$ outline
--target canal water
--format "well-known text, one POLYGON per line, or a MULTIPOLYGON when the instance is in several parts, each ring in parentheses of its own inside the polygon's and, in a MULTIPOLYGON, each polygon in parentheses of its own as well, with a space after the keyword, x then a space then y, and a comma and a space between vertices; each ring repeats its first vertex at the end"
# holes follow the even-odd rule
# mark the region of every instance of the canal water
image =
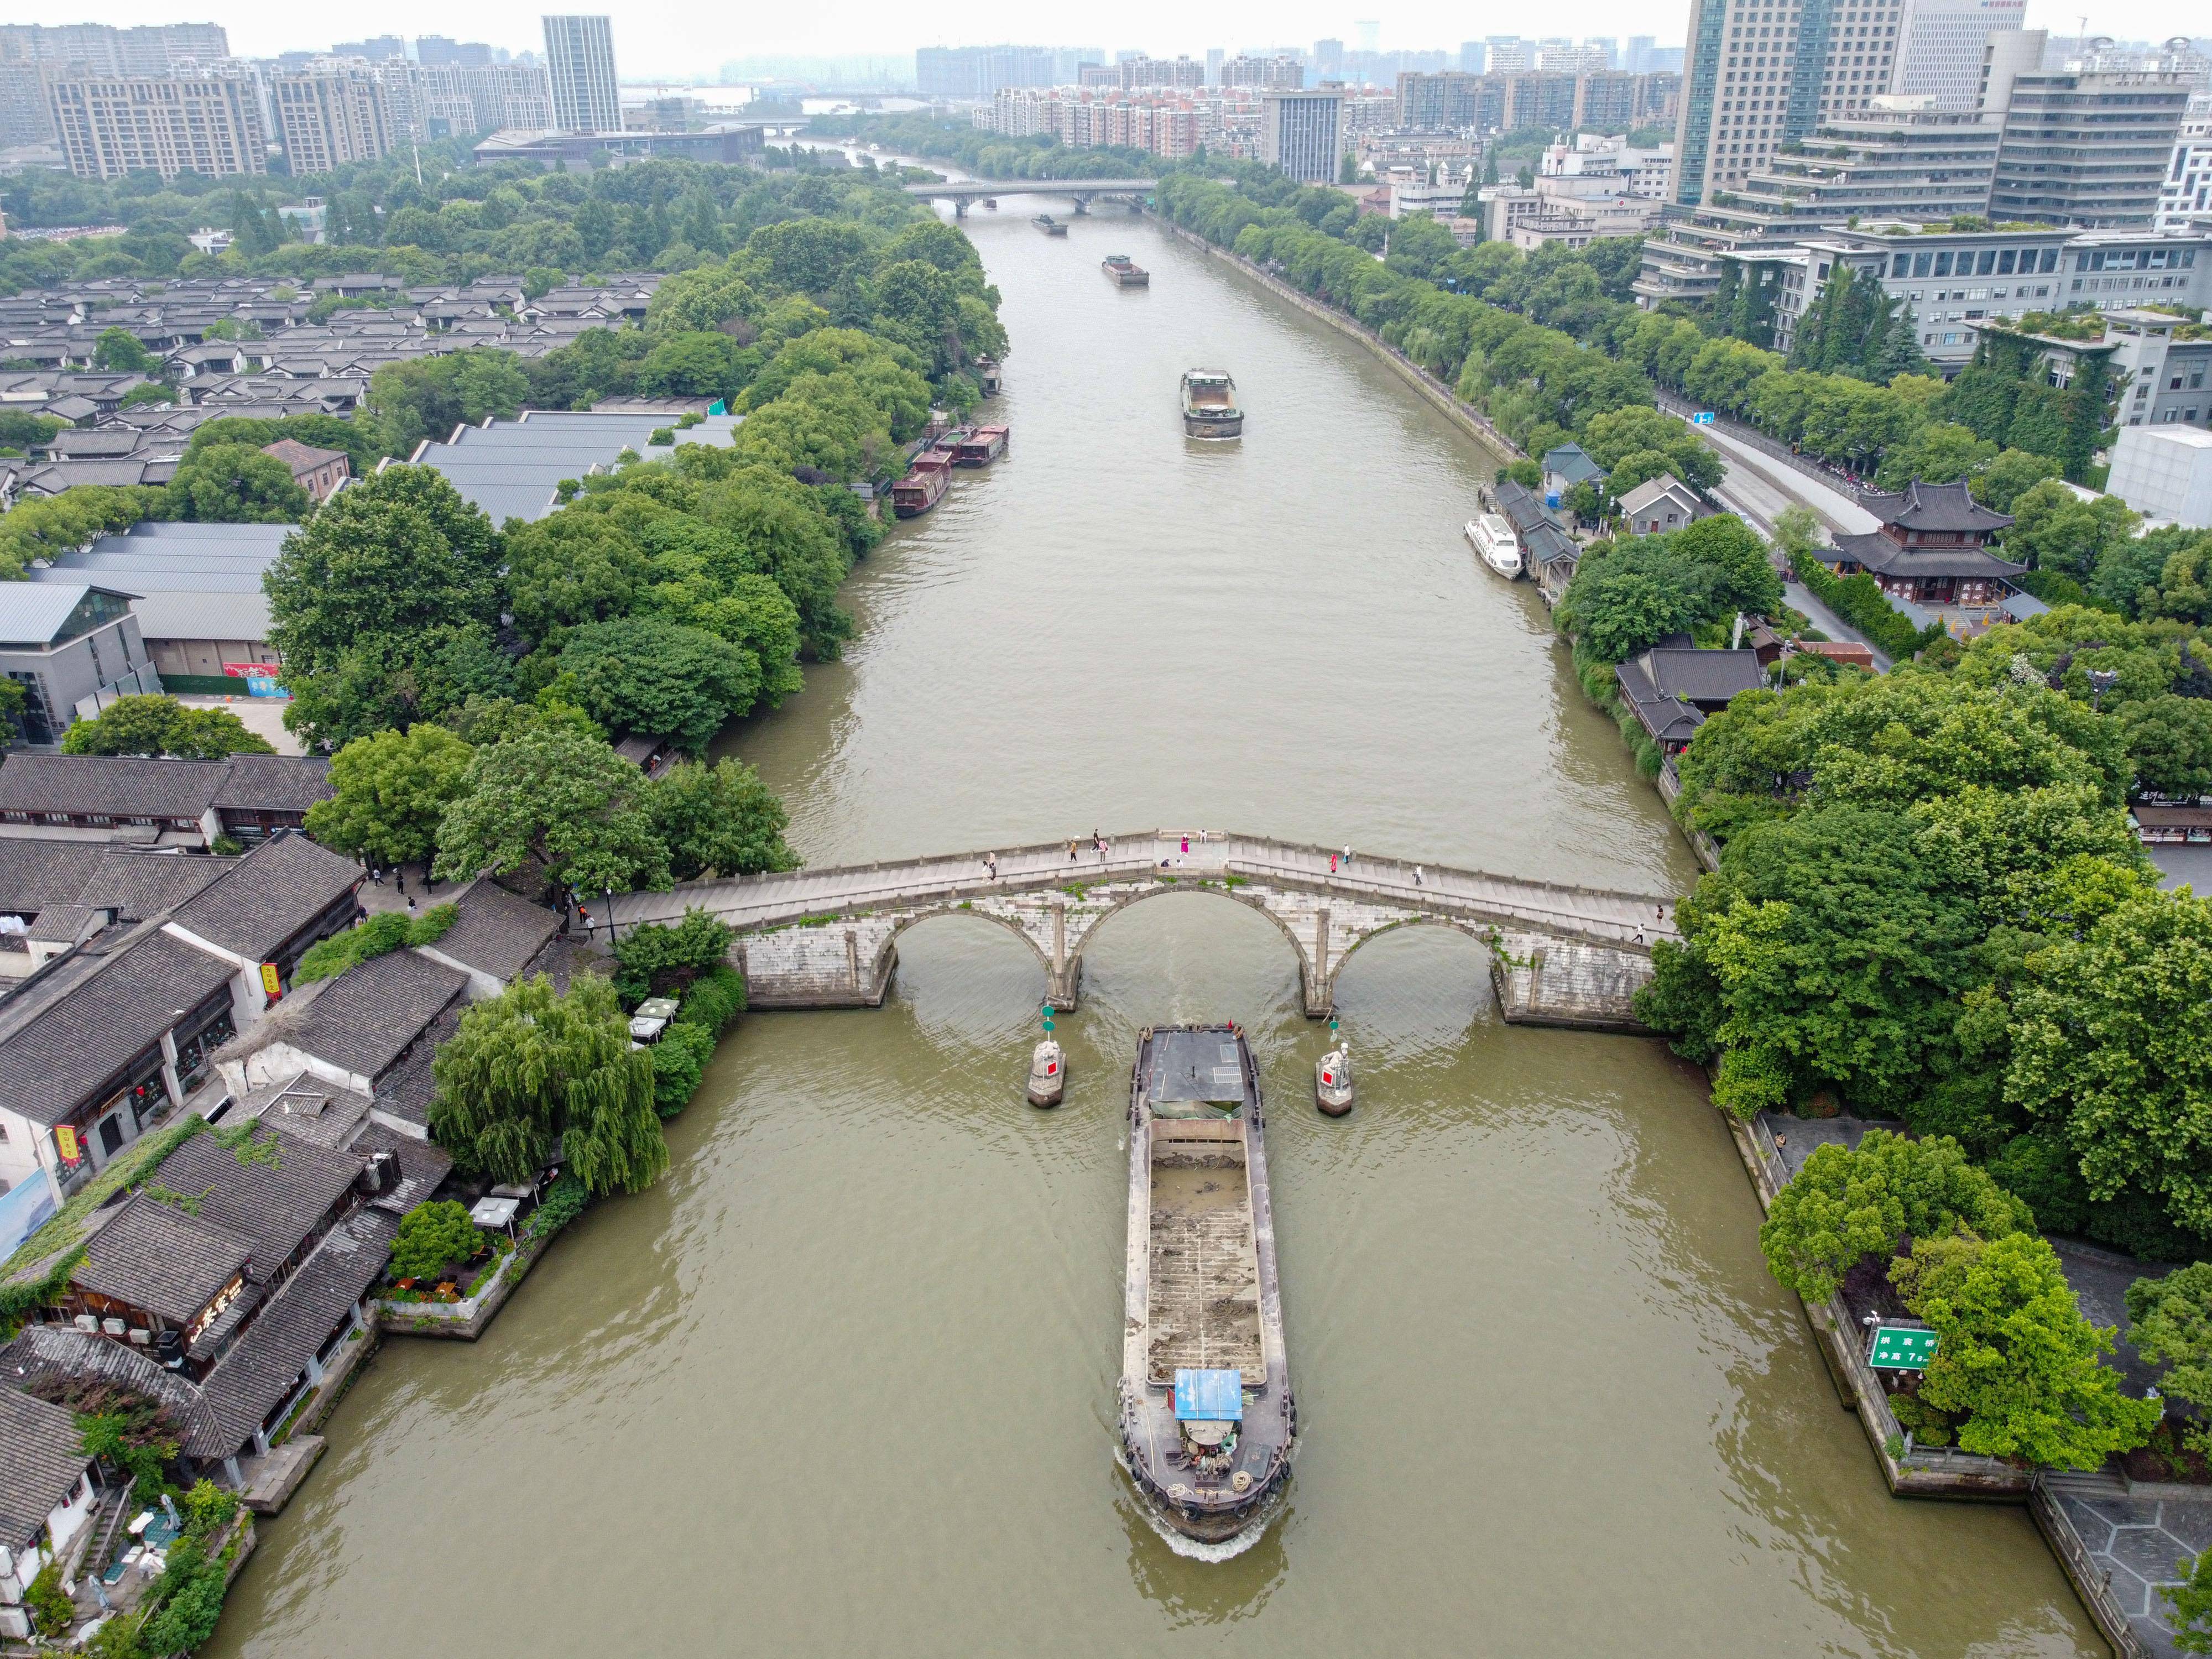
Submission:
MULTIPOLYGON (((1056 1113, 1021 1103, 1042 973, 1023 945, 986 923, 943 918, 905 934, 894 996, 881 1011, 753 1016, 723 1046, 653 1192, 593 1210, 558 1243, 478 1346, 392 1341, 334 1415, 328 1456, 246 1568, 211 1651, 223 1656, 1263 1653, 2089 1655, 2103 1649, 2022 1510, 1894 1502, 1756 1246, 1757 1206, 1698 1075, 1651 1042, 1502 1025, 1475 942, 1435 928, 1388 933, 1346 963, 1339 1006, 1362 1068, 1358 1108, 1341 1122, 1313 1111, 1310 1071, 1326 1034, 1300 1017, 1292 953, 1266 921, 1215 895, 1148 901, 1106 924, 1088 952, 1080 1010, 1060 1020, 1073 1081, 1056 1113), (1145 1024, 1234 1018, 1248 1024, 1265 1067, 1286 1323, 1304 1433, 1287 1504, 1260 1544, 1219 1565, 1179 1557, 1147 1524, 1113 1459, 1123 1254, 1127 1067, 1145 1024)), ((1490 576, 1460 538, 1490 460, 1364 352, 1144 221, 1103 211, 1048 240, 1015 198, 968 222, 1005 301, 1011 455, 889 538, 846 590, 862 625, 848 656, 732 741, 791 801, 794 845, 821 863, 1157 827, 1235 828, 1534 877, 1674 892, 1694 869, 1609 723, 1582 700, 1531 589, 1490 576), (1230 368, 1250 416, 1241 445, 1200 447, 1179 435, 1176 379, 1191 365, 1230 368), (1097 264, 1120 251, 1152 270, 1149 291, 1117 291, 1097 264)))

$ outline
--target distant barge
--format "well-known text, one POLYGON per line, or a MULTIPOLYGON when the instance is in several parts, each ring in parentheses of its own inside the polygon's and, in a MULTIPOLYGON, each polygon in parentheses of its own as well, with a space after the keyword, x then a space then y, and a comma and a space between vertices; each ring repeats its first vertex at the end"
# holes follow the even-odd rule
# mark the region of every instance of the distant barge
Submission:
POLYGON ((1041 230, 1049 236, 1066 237, 1069 229, 1065 223, 1054 220, 1050 215, 1041 215, 1036 216, 1032 222, 1041 230))
POLYGON ((1116 285, 1122 288, 1149 287, 1149 272, 1136 264, 1127 255, 1117 253, 1107 256, 1102 262, 1102 269, 1116 285))
POLYGON ((1164 1523, 1198 1542, 1220 1543, 1237 1536, 1287 1480, 1297 1419, 1288 1374, 1264 1141, 1264 1111, 1254 1057, 1240 1029, 1231 1025, 1149 1027, 1141 1033, 1133 1075, 1121 1433, 1125 1462, 1141 1494, 1164 1523))

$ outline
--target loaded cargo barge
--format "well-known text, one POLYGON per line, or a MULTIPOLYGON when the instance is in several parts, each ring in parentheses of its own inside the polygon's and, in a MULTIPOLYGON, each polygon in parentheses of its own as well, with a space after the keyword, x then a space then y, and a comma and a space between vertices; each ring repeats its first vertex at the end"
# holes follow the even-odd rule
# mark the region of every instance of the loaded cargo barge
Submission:
POLYGON ((1133 1076, 1121 1430, 1123 1460, 1140 1492, 1163 1524, 1200 1543, 1221 1544, 1242 1533, 1287 1481, 1297 1423, 1288 1372, 1264 1143, 1264 1112, 1255 1060, 1240 1029, 1228 1025, 1149 1027, 1141 1034, 1133 1076))

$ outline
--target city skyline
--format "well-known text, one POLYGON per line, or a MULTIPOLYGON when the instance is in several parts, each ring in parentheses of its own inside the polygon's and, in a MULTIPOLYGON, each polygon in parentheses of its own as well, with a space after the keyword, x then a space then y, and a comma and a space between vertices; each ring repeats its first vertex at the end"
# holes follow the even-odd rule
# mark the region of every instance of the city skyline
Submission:
MULTIPOLYGON (((614 17, 615 44, 627 79, 692 79, 726 60, 790 55, 903 54, 918 46, 980 45, 1017 40, 1049 46, 1066 43, 1042 37, 1035 13, 1012 5, 975 8, 920 26, 911 9, 864 0, 828 9, 797 10, 726 22, 662 0, 649 0, 614 17)), ((1140 0, 1091 24, 1058 31, 1107 38, 1113 50, 1134 47, 1168 56, 1270 45, 1309 47, 1317 40, 1335 39, 1360 50, 1364 23, 1340 7, 1307 3, 1286 8, 1235 3, 1212 10, 1202 29, 1194 29, 1187 9, 1140 0)), ((302 36, 315 27, 293 8, 263 0, 106 0, 103 4, 34 21, 111 22, 120 26, 193 21, 220 22, 242 55, 267 56, 331 44, 302 36)), ((402 0, 378 14, 378 32, 406 35, 461 33, 515 51, 541 49, 543 7, 501 0, 474 9, 466 26, 455 25, 449 9, 418 0, 402 0)), ((1382 51, 1454 50, 1463 40, 1528 30, 1426 0, 1384 11, 1376 33, 1382 51)), ((1652 35, 1662 45, 1682 44, 1690 11, 1687 3, 1659 11, 1624 0, 1592 0, 1538 32, 1583 37, 1652 35)), ((2089 34, 2152 40, 2206 31, 2201 9, 2180 0, 2113 0, 2089 19, 2089 34)), ((2045 0, 2028 0, 2025 27, 2047 28, 2056 40, 2081 32, 2080 15, 2045 0)))

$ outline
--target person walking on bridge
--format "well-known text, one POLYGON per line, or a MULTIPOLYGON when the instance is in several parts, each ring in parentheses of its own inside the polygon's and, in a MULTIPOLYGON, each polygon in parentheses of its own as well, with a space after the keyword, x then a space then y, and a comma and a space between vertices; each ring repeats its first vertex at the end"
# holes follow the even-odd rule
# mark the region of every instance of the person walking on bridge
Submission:
POLYGON ((1418 863, 1413 868, 1413 883, 1417 887, 1425 885, 1423 868, 1418 863))
POLYGON ((1333 877, 1338 873, 1338 855, 1334 853, 1331 853, 1329 856, 1329 872, 1333 877))
POLYGON ((1352 850, 1347 843, 1342 850, 1342 859, 1345 870, 1348 872, 1352 864, 1352 850))
POLYGON ((1075 838, 1071 837, 1068 843, 1068 858, 1070 862, 1076 861, 1078 856, 1077 850, 1077 842, 1075 838))
POLYGON ((998 871, 994 852, 988 852, 984 856, 984 862, 989 879, 994 883, 998 878, 998 871))

